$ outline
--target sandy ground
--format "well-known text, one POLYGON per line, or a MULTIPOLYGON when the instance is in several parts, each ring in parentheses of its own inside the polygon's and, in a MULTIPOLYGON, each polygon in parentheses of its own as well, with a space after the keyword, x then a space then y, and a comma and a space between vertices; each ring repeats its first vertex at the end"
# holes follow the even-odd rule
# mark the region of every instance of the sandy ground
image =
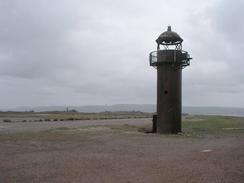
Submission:
POLYGON ((0 147, 0 182, 6 183, 19 182, 27 183, 36 182, 50 182, 54 183, 71 182, 94 183, 172 183, 239 183, 244 182, 244 134, 242 133, 224 135, 210 135, 202 137, 190 137, 175 135, 164 135, 146 134, 142 132, 138 132, 134 126, 130 127, 131 124, 138 125, 149 123, 151 121, 147 119, 131 120, 88 121, 94 125, 87 128, 87 121, 68 123, 72 129, 67 129, 67 123, 64 122, 55 126, 53 122, 42 124, 38 124, 38 129, 44 130, 59 127, 59 129, 46 132, 40 132, 30 124, 25 123, 24 130, 20 130, 18 124, 1 124, 11 135, 7 137, 6 133, 1 132, 0 147), (28 132, 35 131, 27 135, 20 135, 23 131, 28 132), (94 126, 98 123, 103 126, 94 126), (80 127, 75 129, 72 127, 80 127))

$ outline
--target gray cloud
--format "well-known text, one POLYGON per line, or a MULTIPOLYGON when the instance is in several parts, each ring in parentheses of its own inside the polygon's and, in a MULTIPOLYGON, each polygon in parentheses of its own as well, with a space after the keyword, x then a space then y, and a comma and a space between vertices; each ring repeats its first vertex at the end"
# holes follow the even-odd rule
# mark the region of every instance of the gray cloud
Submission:
POLYGON ((30 0, 16 1, 18 0, 6 1, 2 0, 0 4, 0 61, 1 107, 52 105, 75 105, 98 104, 133 103, 156 103, 156 71, 148 65, 148 55, 150 51, 156 49, 155 38, 170 24, 184 39, 183 48, 189 51, 194 59, 190 67, 183 71, 183 105, 189 105, 244 106, 243 66, 243 37, 241 36, 244 32, 242 21, 244 5, 242 1, 231 2, 230 0, 214 1, 200 1, 188 0, 183 2, 174 0, 169 2, 157 0, 143 2, 138 0, 132 1, 127 0, 118 2, 110 0, 101 1, 55 0, 51 1, 45 0, 40 1, 30 0))

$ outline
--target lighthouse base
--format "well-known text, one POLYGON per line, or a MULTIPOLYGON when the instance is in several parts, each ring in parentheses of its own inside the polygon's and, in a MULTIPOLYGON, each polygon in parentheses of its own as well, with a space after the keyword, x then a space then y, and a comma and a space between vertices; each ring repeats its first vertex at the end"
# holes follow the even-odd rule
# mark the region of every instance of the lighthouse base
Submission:
MULTIPOLYGON (((161 63, 157 68, 157 127, 156 129, 157 133, 162 134, 173 133, 177 133, 181 132, 181 120, 182 104, 181 100, 182 98, 181 94, 182 78, 182 69, 177 69, 174 64, 170 64, 170 61, 174 62, 174 59, 173 54, 171 58, 167 56, 168 62, 166 63, 161 63)), ((161 51, 162 55, 158 54, 158 58, 162 57, 165 58, 165 52, 166 51, 162 52, 161 51)))

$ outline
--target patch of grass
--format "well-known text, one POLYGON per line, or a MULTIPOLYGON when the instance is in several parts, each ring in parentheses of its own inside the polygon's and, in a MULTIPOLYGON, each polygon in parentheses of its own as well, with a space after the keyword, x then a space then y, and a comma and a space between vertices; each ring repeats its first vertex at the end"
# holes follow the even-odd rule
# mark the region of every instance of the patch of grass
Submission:
POLYGON ((65 139, 65 135, 62 133, 47 131, 43 131, 39 132, 25 132, 9 134, 0 134, 0 141, 7 141, 11 140, 11 141, 28 140, 58 140, 65 139))
POLYGON ((60 127, 58 128, 53 129, 56 130, 69 130, 73 128, 65 127, 60 127))
POLYGON ((198 134, 202 135, 205 134, 214 134, 218 133, 219 134, 224 133, 230 133, 234 132, 231 129, 240 129, 240 132, 244 132, 242 129, 244 128, 244 118, 237 117, 219 116, 194 116, 192 117, 184 120, 182 124, 183 124, 183 132, 185 132, 187 134, 198 134), (227 131, 226 129, 230 129, 230 130, 227 131))
POLYGON ((117 132, 124 132, 133 131, 137 132, 140 128, 139 127, 134 125, 125 124, 123 125, 113 125, 115 126, 110 125, 110 129, 115 130, 117 132))

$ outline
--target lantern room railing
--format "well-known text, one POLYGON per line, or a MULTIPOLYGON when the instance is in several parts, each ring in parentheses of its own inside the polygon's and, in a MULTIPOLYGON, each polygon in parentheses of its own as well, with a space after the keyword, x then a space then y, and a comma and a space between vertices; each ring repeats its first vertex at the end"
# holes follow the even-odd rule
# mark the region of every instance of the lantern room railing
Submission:
POLYGON ((190 65, 190 60, 192 59, 188 53, 189 52, 183 51, 181 50, 180 58, 175 59, 173 62, 166 59, 162 61, 161 59, 159 62, 158 57, 158 51, 152 51, 149 55, 149 60, 150 66, 152 66, 156 68, 158 66, 164 64, 172 64, 173 67, 174 65, 176 69, 183 69, 185 67, 190 65))

